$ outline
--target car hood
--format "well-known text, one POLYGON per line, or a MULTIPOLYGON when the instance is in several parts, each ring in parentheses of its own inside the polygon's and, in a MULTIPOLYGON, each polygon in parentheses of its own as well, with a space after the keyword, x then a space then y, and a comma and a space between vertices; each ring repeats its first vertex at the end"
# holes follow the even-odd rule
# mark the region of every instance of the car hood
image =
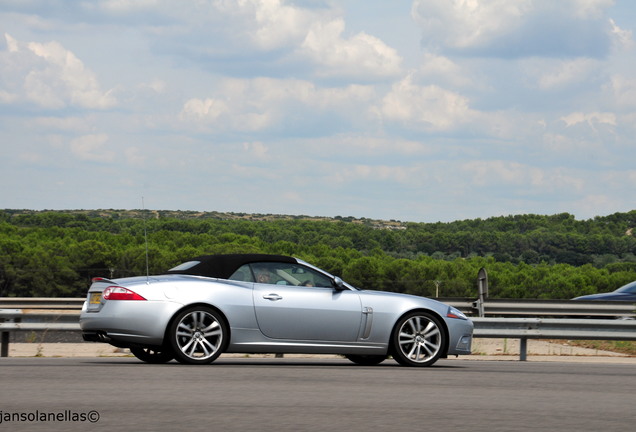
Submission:
POLYGON ((387 306, 390 304, 402 304, 405 309, 420 307, 425 307, 433 309, 439 312, 440 314, 445 315, 449 307, 449 306, 436 300, 425 297, 408 294, 382 291, 366 290, 357 291, 363 299, 366 298, 374 303, 379 302, 387 306))
POLYGON ((615 301, 634 301, 634 294, 624 293, 608 292, 610 293, 603 293, 587 295, 577 297, 572 300, 592 300, 615 301))

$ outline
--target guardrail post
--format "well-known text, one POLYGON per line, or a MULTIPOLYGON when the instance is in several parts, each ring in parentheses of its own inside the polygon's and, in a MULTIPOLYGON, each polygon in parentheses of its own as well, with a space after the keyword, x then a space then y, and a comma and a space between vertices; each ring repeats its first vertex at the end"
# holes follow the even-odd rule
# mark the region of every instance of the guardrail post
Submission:
POLYGON ((1 342, 0 357, 8 357, 9 347, 9 339, 10 333, 8 332, 2 332, 1 337, 1 342))
POLYGON ((485 268, 481 268, 478 273, 478 299, 476 303, 478 310, 478 317, 485 317, 484 302, 485 299, 488 295, 488 280, 487 273, 485 268))
POLYGON ((527 359, 527 343, 528 339, 526 338, 521 338, 520 341, 520 361, 526 361, 527 359))
MULTIPOLYGON (((22 310, 18 309, 0 309, 0 323, 16 323, 21 322, 21 318, 22 310)), ((9 352, 10 332, 8 331, 2 331, 0 338, 0 357, 8 357, 9 352)))
MULTIPOLYGON (((10 333, 5 331, 4 330, 1 334, 0 355, 0 357, 8 357, 8 349, 10 333)), ((0 316, 0 322, 5 322, 6 320, 5 316, 0 316)))

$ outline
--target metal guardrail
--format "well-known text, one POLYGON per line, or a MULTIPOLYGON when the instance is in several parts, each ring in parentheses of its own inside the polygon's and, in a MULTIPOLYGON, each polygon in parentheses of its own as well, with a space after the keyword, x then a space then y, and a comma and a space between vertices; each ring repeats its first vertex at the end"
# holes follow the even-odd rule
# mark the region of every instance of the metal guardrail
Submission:
POLYGON ((520 360, 524 362, 527 358, 527 339, 533 339, 597 340, 636 340, 636 320, 630 319, 626 320, 616 319, 554 319, 532 318, 476 318, 471 318, 475 326, 474 331, 474 338, 507 338, 520 339, 520 360))
MULTIPOLYGON (((0 357, 8 357, 10 332, 23 331, 80 331, 79 318, 81 307, 81 303, 78 309, 76 306, 59 309, 52 309, 48 307, 22 309, 18 308, 4 309, 0 309, 0 357)), ((56 307, 64 306, 64 302, 57 302, 47 303, 39 299, 32 299, 36 300, 28 305, 32 307, 34 302, 43 306, 52 304, 56 307)), ((13 306, 21 304, 16 302, 13 306)))
POLYGON ((11 331, 80 331, 81 329, 79 323, 32 323, 6 322, 4 323, 0 323, 0 331, 4 332, 11 331))
POLYGON ((38 309, 71 310, 75 310, 79 313, 83 304, 86 299, 85 297, 77 298, 48 298, 44 297, 40 298, 22 297, 0 297, 0 309, 38 309))
MULTIPOLYGON (((482 311, 491 317, 471 317, 475 325, 474 338, 507 338, 520 339, 520 360, 527 360, 527 339, 612 340, 636 340, 636 319, 614 319, 617 318, 636 318, 636 307, 632 303, 613 302, 556 301, 535 300, 485 300, 482 311), (571 319, 578 316, 595 319, 571 319), (564 318, 544 318, 546 317, 566 317, 564 318), (613 319, 596 319, 600 317, 613 319)), ((80 310, 85 298, 0 298, 0 329, 2 340, 0 356, 4 357, 8 356, 9 333, 17 331, 81 331, 78 322, 80 310)), ((471 315, 479 309, 473 300, 466 299, 439 299, 471 315)))
MULTIPOLYGON (((595 301, 561 300, 503 299, 488 299, 483 304, 485 316, 530 317, 583 317, 603 317, 607 318, 626 317, 636 318, 636 304, 631 302, 613 301, 595 301)), ((446 298, 440 298, 439 301, 453 306, 469 315, 476 315, 479 309, 478 302, 470 299, 446 298)))

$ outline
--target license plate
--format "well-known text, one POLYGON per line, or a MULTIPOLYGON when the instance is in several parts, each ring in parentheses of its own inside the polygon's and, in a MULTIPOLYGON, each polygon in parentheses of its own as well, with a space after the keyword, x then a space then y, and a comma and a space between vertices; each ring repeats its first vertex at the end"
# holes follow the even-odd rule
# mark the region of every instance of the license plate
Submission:
POLYGON ((92 304, 100 304, 101 300, 101 293, 91 293, 89 303, 92 304))

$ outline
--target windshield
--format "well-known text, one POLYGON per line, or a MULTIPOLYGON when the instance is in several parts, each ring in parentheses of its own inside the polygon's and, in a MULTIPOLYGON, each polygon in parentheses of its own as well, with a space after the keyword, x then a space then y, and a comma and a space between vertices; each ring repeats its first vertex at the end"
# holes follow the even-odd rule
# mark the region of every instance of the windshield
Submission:
MULTIPOLYGON (((299 263, 300 263, 307 266, 308 267, 327 275, 330 279, 335 280, 335 276, 331 274, 300 259, 297 259, 299 263)), ((344 281, 343 282, 344 286, 345 286, 349 289, 355 291, 360 291, 360 289, 344 281)))
POLYGON ((201 263, 199 262, 201 261, 190 261, 183 263, 175 267, 170 269, 169 272, 178 272, 187 270, 201 263))

